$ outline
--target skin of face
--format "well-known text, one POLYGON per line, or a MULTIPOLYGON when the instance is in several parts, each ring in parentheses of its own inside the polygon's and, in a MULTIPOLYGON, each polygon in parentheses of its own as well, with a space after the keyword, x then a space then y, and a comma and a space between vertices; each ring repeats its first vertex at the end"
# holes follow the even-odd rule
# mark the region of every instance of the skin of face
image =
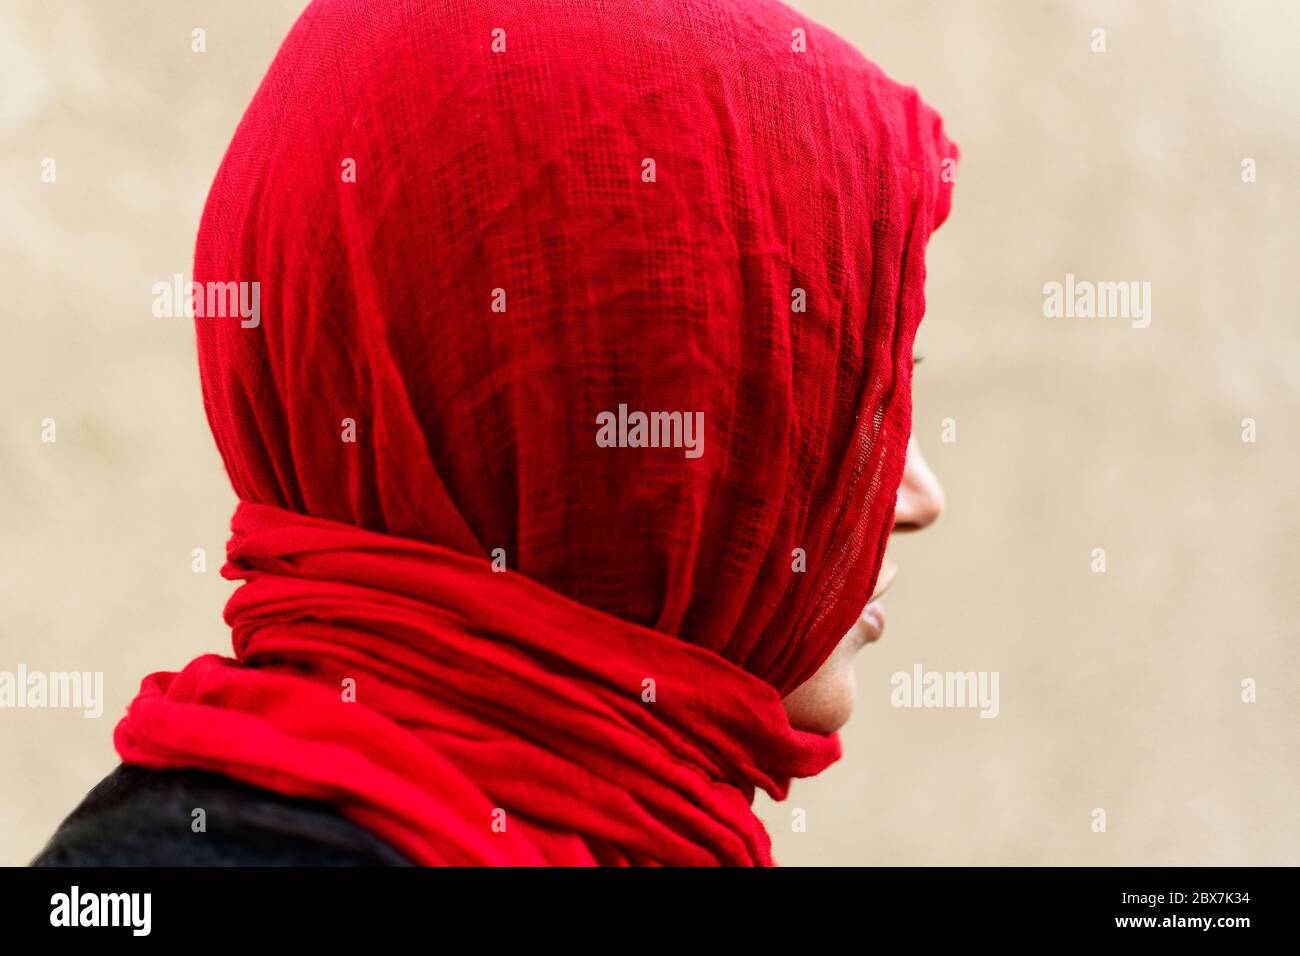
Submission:
MULTIPOLYGON (((885 626, 884 608, 879 599, 895 578, 899 568, 886 552, 873 595, 855 624, 813 675, 782 700, 793 726, 799 729, 827 733, 840 729, 848 720, 856 699, 856 679, 853 664, 859 649, 880 638, 885 626)), ((893 534, 910 533, 922 530, 937 521, 944 507, 944 495, 938 480, 923 458, 913 433, 909 438, 905 468, 897 499, 893 534)))

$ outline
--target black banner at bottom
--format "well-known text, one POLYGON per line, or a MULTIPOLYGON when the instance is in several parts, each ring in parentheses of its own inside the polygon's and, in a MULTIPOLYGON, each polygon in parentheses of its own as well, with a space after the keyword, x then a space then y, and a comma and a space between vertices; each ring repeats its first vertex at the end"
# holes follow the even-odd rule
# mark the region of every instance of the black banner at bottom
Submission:
POLYGON ((681 926, 702 940, 713 930, 734 943, 749 932, 762 942, 783 931, 850 934, 903 932, 929 943, 947 939, 983 940, 1124 938, 1181 945, 1199 939, 1221 946, 1283 931, 1289 923, 1295 873, 1291 869, 1095 868, 668 870, 270 869, 9 869, 0 871, 0 916, 5 940, 77 936, 80 943, 119 943, 147 939, 203 944, 284 939, 299 942, 373 941, 408 932, 418 938, 460 930, 485 943, 520 935, 530 941, 612 941, 610 927, 627 931, 626 943, 681 926))

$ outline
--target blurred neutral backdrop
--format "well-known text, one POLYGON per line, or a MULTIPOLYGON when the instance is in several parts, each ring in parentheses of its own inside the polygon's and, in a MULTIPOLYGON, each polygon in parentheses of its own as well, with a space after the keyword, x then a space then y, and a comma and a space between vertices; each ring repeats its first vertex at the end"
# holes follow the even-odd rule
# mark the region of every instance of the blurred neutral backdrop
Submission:
MULTIPOLYGON (((1300 263, 1300 5, 1290 0, 1062 2, 1019 0, 802 0, 795 6, 843 35, 938 109, 962 151, 953 216, 930 244, 927 316, 919 337, 915 430, 949 497, 939 524, 894 548, 902 571, 888 598, 889 633, 858 658, 859 709, 843 735, 845 759, 816 780, 797 782, 787 803, 758 802, 784 864, 1300 864, 1300 308, 1296 289, 1300 263), (891 707, 891 673, 988 670, 999 674, 1000 715, 891 707), (1043 285, 1066 278, 1151 283, 1151 321, 1045 317, 1043 285)), ((0 311, 0 669, 104 671, 104 716, 54 710, 0 710, 0 863, 24 864, 91 785, 116 764, 110 732, 144 675, 230 646, 219 612, 232 586, 218 576, 233 498, 203 417, 190 324, 152 317, 152 284, 188 272, 205 193, 236 124, 303 0, 0 0, 0 311), (192 571, 193 549, 206 549, 207 572, 192 571), (206 53, 192 52, 193 29, 206 30, 206 53), (55 419, 57 442, 42 441, 43 420, 55 419), (53 158, 57 181, 42 182, 43 160, 53 158)))

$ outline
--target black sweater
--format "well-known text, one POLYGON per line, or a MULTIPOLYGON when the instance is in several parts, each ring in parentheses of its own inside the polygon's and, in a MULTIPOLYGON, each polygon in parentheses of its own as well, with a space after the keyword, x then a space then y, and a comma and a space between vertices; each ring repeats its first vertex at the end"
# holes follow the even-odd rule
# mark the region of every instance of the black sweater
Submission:
POLYGON ((122 765, 98 784, 59 828, 31 865, 38 866, 351 866, 410 865, 410 861, 392 847, 323 803, 290 798, 215 774, 194 770, 158 770, 122 765), (195 832, 196 809, 204 810, 205 832, 195 832))

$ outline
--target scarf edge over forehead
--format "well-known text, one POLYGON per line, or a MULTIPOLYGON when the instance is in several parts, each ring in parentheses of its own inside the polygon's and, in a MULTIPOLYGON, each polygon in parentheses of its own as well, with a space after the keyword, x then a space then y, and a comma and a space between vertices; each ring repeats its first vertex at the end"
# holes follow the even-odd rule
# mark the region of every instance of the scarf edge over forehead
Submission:
POLYGON ((815 671, 870 597, 890 530, 910 424, 910 348, 922 312, 925 243, 949 213, 953 147, 934 112, 832 34, 770 0, 603 0, 575 21, 561 4, 511 0, 486 11, 452 2, 314 0, 291 33, 235 136, 209 198, 195 259, 195 280, 261 279, 270 298, 260 327, 196 318, 205 407, 239 502, 223 575, 243 582, 226 605, 235 656, 203 655, 178 672, 149 675, 114 735, 126 763, 208 769, 289 795, 324 800, 423 864, 771 864, 770 838, 749 806, 757 789, 783 800, 792 778, 815 775, 840 756, 839 738, 793 729, 780 699, 815 671), (637 385, 652 402, 683 387, 708 410, 706 455, 694 462, 675 449, 602 450, 566 444, 552 395, 586 353, 597 369, 570 400, 584 421, 637 385), (508 271, 511 313, 463 327, 463 343, 395 324, 413 284, 439 285, 439 273, 389 274, 394 216, 410 236, 433 244, 469 286, 489 288, 508 271), (649 77, 625 88, 641 131, 621 129, 630 113, 585 103, 529 147, 510 118, 498 133, 504 154, 574 141, 581 152, 522 155, 501 181, 520 183, 505 199, 473 185, 483 163, 500 162, 474 137, 493 109, 525 114, 589 96, 630 62, 649 77), (424 191, 398 203, 382 172, 386 151, 463 171, 445 181, 451 200, 424 191), (658 129, 661 179, 622 181, 590 157, 601 134, 636 151, 658 129), (425 109, 429 37, 460 39, 440 48, 437 74, 464 94, 454 111, 391 132, 394 117, 425 109), (559 236, 594 227, 574 253, 500 217, 521 207, 563 210, 559 236), (701 143, 672 152, 663 134, 680 132, 666 90, 698 102, 701 143), (620 509, 613 533, 572 502, 579 476, 620 509), (629 287, 593 314, 575 288, 602 294, 603 276, 646 273, 655 288, 629 287), (795 318, 755 297, 785 298, 785 280, 804 285, 813 304, 795 318), (369 426, 368 442, 341 444, 336 428, 351 413, 369 426), (526 174, 564 159, 576 172, 544 188, 526 174), (682 346, 654 376, 637 364, 676 337, 682 346), (587 270, 558 290, 545 257, 587 270), (646 331, 640 352, 626 351, 618 321, 646 331), (683 169, 722 192, 681 192, 683 169), (335 163, 350 151, 359 177, 352 188, 335 163), (460 453, 445 421, 472 422, 460 453), (377 116, 379 153, 356 143, 377 116), (768 125, 794 122, 788 141, 766 138, 768 125), (728 187, 738 163, 754 180, 728 187), (696 271, 720 285, 694 292, 696 271), (865 173, 847 148, 867 151, 865 173), (579 47, 587 61, 561 65, 579 47))

